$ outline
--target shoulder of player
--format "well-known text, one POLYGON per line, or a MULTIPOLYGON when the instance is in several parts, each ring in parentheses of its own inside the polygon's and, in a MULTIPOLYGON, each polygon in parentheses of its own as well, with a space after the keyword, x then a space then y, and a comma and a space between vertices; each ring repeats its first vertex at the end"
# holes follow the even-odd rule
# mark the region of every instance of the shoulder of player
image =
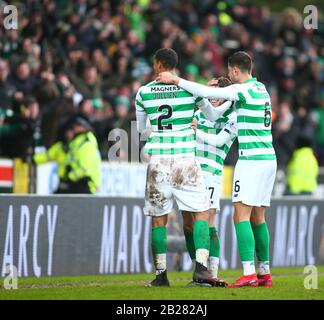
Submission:
POLYGON ((142 93, 142 92, 147 90, 148 88, 153 86, 158 85, 155 80, 151 82, 143 85, 139 87, 141 88, 138 89, 138 93, 142 93))
POLYGON ((156 81, 156 80, 153 81, 143 86, 144 87, 149 87, 157 85, 159 85, 156 81))
POLYGON ((149 87, 153 86, 156 82, 157 81, 153 81, 151 82, 141 86, 140 87, 137 92, 137 96, 143 97, 142 96, 143 92, 144 94, 147 93, 149 87))
POLYGON ((237 93, 240 99, 239 100, 244 102, 248 100, 252 97, 253 98, 255 98, 255 95, 261 93, 268 93, 264 84, 258 81, 250 81, 244 83, 231 85, 233 88, 237 93))

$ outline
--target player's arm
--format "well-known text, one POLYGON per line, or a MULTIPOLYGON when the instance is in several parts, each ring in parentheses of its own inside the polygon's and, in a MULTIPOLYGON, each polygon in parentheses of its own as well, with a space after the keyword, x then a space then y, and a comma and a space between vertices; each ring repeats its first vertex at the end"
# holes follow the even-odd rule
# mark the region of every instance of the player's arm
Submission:
POLYGON ((196 104, 202 111, 208 120, 213 121, 217 120, 219 118, 232 106, 232 102, 231 101, 227 101, 218 107, 215 108, 209 101, 208 99, 203 99, 196 103, 196 104))
POLYGON ((237 92, 234 85, 228 86, 223 88, 219 88, 211 87, 203 85, 183 79, 168 72, 163 72, 158 75, 157 80, 158 83, 174 84, 178 86, 196 96, 211 99, 223 99, 231 101, 238 101, 239 99, 237 92))
POLYGON ((135 101, 136 115, 137 129, 139 133, 143 133, 146 129, 147 118, 147 114, 145 111, 141 95, 140 91, 141 89, 138 90, 135 101))
POLYGON ((231 139, 237 135, 237 127, 236 122, 232 121, 229 121, 225 126, 220 133, 216 135, 207 133, 201 130, 197 130, 196 132, 196 136, 198 139, 203 141, 214 147, 221 147, 231 141, 231 139))

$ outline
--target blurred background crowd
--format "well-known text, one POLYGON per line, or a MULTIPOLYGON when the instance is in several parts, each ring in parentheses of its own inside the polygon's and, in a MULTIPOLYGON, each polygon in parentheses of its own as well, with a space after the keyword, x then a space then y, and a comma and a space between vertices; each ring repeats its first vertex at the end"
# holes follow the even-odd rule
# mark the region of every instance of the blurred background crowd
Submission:
MULTIPOLYGON (((139 86, 153 80, 152 57, 155 51, 162 47, 173 47, 179 54, 179 74, 187 79, 204 83, 214 77, 226 74, 226 63, 228 55, 238 50, 246 50, 255 59, 254 75, 266 85, 271 94, 273 113, 273 137, 279 165, 286 166, 297 145, 297 140, 301 136, 311 144, 321 165, 324 166, 324 35, 323 21, 319 15, 318 29, 307 30, 303 27, 304 13, 290 7, 279 13, 273 13, 268 6, 250 5, 249 1, 235 0, 220 1, 208 0, 182 1, 166 0, 162 1, 146 0, 77 0, 73 1, 57 0, 47 0, 39 1, 27 0, 23 2, 12 2, 19 8, 19 30, 0 30, 0 157, 25 157, 31 156, 36 146, 50 147, 58 140, 57 133, 62 119, 72 113, 79 112, 89 121, 97 138, 102 159, 107 159, 109 144, 107 136, 115 127, 130 131, 130 120, 134 120, 134 98, 139 86)), ((231 165, 235 160, 233 155, 228 161, 231 165)), ((7 3, 0 1, 2 6, 7 3)))

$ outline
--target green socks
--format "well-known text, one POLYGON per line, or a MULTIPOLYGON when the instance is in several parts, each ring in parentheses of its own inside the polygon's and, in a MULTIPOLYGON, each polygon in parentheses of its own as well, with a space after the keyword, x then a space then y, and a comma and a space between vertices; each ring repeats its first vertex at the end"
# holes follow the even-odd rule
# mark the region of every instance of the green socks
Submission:
POLYGON ((194 223, 194 231, 193 233, 194 243, 196 250, 199 249, 205 249, 209 251, 210 245, 209 229, 208 222, 203 220, 196 220, 194 223))
POLYGON ((256 254, 259 262, 260 261, 269 261, 269 248, 270 238, 268 228, 266 223, 261 223, 263 224, 256 225, 252 227, 253 232, 255 240, 256 254))
POLYGON ((249 275, 255 273, 254 259, 255 243, 254 237, 250 221, 242 221, 235 225, 237 239, 239 255, 242 262, 244 271, 244 275, 249 275))
POLYGON ((194 242, 194 238, 193 231, 192 233, 186 234, 185 233, 186 246, 191 259, 191 260, 195 260, 196 251, 194 242))
MULTIPOLYGON (((209 252, 209 256, 215 257, 219 257, 220 253, 220 243, 218 233, 216 228, 214 227, 209 227, 210 247, 209 252)), ((188 233, 190 234, 185 234, 186 246, 189 254, 192 260, 195 260, 195 252, 196 250, 194 240, 194 234, 192 233, 188 233)))
POLYGON ((194 230, 193 234, 194 242, 196 250, 196 262, 201 264, 207 267, 207 262, 209 254, 210 243, 209 230, 208 222, 203 220, 196 220, 194 223, 194 230))
POLYGON ((253 226, 252 227, 253 232, 255 240, 255 245, 257 258, 259 263, 259 273, 262 274, 270 274, 269 259, 270 253, 269 255, 270 238, 268 228, 266 222, 260 224, 253 226))
POLYGON ((235 225, 236 233, 238 244, 239 256, 240 254, 241 261, 254 261, 255 242, 252 229, 250 222, 251 221, 242 221, 235 225))
POLYGON ((160 227, 152 227, 152 246, 153 258, 156 271, 156 274, 159 274, 166 270, 166 263, 167 241, 167 232, 166 227, 162 226, 158 226, 160 227))
POLYGON ((218 233, 216 228, 215 227, 211 227, 209 228, 210 242, 210 251, 208 261, 208 269, 215 278, 219 277, 218 276, 219 261, 220 251, 220 243, 218 233))
POLYGON ((220 255, 220 243, 218 233, 216 227, 211 227, 209 228, 210 242, 210 254, 209 252, 210 257, 219 257, 220 255))
POLYGON ((158 226, 160 227, 152 227, 152 248, 153 254, 159 254, 166 253, 167 249, 167 232, 166 227, 158 226))

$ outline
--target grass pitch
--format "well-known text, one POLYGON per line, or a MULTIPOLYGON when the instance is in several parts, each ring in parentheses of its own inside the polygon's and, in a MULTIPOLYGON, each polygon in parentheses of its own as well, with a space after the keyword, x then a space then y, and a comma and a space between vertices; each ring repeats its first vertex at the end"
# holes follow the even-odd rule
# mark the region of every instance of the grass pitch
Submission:
MULTIPOLYGON (((184 286, 191 281, 192 272, 170 272, 169 277, 171 288, 150 288, 144 287, 146 283, 153 279, 153 275, 147 274, 125 275, 90 276, 82 276, 35 278, 18 278, 18 289, 14 290, 5 290, 1 285, 0 290, 0 299, 16 299, 20 300, 45 299, 66 300, 70 299, 123 300, 215 300, 249 299, 272 300, 324 300, 324 266, 317 267, 318 273, 318 289, 304 289, 304 280, 306 276, 303 272, 303 268, 284 268, 272 269, 274 284, 273 288, 238 288, 234 289, 224 288, 196 287, 188 288, 184 286)), ((241 270, 220 270, 220 276, 230 282, 232 282, 241 275, 241 270)))

